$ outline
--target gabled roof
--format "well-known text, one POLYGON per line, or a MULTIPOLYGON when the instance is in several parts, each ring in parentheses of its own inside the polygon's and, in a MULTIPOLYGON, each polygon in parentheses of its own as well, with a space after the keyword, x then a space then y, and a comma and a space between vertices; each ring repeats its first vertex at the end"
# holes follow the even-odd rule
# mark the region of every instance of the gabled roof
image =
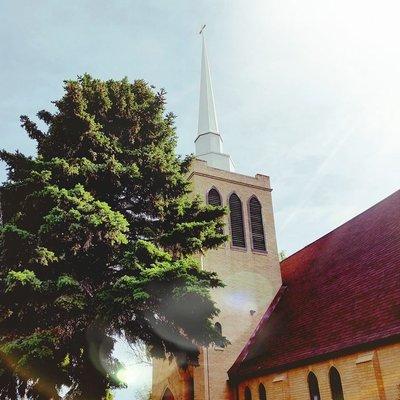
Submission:
POLYGON ((297 366, 392 340, 400 339, 400 190, 281 262, 283 286, 264 316, 255 332, 228 373, 231 379, 238 379, 259 374, 285 370, 297 366))

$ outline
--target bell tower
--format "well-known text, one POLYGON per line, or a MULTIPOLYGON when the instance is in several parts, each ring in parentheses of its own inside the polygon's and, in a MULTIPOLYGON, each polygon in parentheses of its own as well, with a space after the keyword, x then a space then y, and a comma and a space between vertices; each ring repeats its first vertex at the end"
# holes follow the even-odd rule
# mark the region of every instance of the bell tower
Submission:
POLYGON ((197 138, 195 139, 196 157, 192 165, 189 177, 192 183, 194 193, 199 195, 209 204, 221 204, 229 209, 225 224, 225 233, 229 237, 228 241, 217 249, 208 251, 202 259, 202 268, 215 271, 224 283, 226 287, 213 290, 212 296, 221 312, 214 322, 231 344, 224 347, 217 346, 200 349, 199 366, 183 371, 173 362, 154 360, 152 400, 161 400, 166 390, 177 400, 229 400, 235 398, 227 383, 228 378, 227 371, 232 365, 254 331, 264 312, 281 286, 281 279, 275 232, 270 183, 269 177, 265 175, 247 176, 235 172, 231 157, 223 152, 221 135, 218 128, 212 83, 204 36, 203 32, 199 115, 197 138))

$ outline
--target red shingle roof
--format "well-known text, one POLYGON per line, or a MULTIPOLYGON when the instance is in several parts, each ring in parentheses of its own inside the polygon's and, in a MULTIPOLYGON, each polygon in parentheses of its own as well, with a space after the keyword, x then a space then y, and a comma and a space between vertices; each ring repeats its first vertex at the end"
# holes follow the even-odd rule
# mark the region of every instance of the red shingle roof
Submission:
POLYGON ((229 372, 230 377, 235 379, 246 376, 283 370, 322 358, 345 353, 367 345, 371 346, 379 342, 400 339, 400 190, 374 206, 291 256, 281 263, 283 286, 262 319, 258 327, 229 372))

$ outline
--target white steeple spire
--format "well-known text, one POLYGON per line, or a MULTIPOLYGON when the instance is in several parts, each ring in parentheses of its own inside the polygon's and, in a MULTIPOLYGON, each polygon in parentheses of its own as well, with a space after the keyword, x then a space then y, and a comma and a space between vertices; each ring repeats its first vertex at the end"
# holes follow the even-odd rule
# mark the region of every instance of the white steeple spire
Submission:
POLYGON ((204 34, 205 24, 200 32, 202 36, 202 50, 201 73, 199 109, 198 132, 195 142, 196 152, 196 158, 206 161, 209 166, 229 171, 234 171, 234 167, 229 155, 223 153, 222 140, 218 127, 211 77, 204 34))
POLYGON ((218 128, 212 83, 211 78, 210 68, 208 60, 207 52, 204 34, 202 32, 202 49, 201 72, 200 97, 199 106, 198 135, 211 132, 214 133, 218 133, 218 128))

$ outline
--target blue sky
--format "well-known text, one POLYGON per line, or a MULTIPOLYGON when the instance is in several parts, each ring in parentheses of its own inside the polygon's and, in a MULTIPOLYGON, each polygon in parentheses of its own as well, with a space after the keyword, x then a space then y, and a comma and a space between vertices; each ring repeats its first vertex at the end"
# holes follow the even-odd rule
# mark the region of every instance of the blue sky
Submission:
MULTIPOLYGON (((197 32, 203 23, 207 23, 207 37, 219 126, 224 139, 225 150, 231 154, 238 172, 246 174, 264 173, 271 177, 279 249, 292 253, 398 189, 400 181, 400 55, 398 18, 400 7, 397 1, 317 0, 192 1, 111 1, 96 0, 59 2, 38 0, 34 2, 13 0, 0 2, 0 147, 34 154, 34 146, 19 126, 19 114, 34 115, 38 110, 51 107, 50 102, 62 96, 62 81, 87 72, 98 78, 143 78, 157 87, 164 87, 168 93, 168 109, 177 115, 178 151, 184 154, 193 152, 197 122, 201 41, 197 32)), ((0 164, 0 180, 5 180, 5 166, 0 164)))

